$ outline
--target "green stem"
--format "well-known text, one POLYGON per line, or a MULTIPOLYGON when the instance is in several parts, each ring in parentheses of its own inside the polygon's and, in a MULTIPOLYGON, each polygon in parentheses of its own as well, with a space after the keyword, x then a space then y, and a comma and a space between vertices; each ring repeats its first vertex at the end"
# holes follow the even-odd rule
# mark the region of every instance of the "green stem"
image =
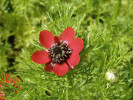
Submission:
POLYGON ((68 77, 66 77, 66 85, 65 83, 66 87, 66 100, 68 100, 68 77))
POLYGON ((112 24, 116 19, 117 15, 118 15, 121 4, 121 0, 118 0, 116 6, 115 5, 115 9, 112 19, 112 24))

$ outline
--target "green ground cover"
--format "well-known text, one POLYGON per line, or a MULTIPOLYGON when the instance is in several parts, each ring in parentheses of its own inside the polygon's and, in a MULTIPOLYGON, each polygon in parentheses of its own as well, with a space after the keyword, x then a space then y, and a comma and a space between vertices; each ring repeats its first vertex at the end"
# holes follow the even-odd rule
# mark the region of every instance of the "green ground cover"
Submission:
POLYGON ((0 76, 4 73, 8 73, 12 76, 19 76, 23 82, 20 82, 22 89, 16 94, 10 91, 5 91, 6 96, 7 100, 133 100, 133 0, 0 0, 0 76), (31 61, 31 56, 35 51, 44 49, 39 43, 38 37, 40 32, 45 29, 51 31, 54 35, 58 36, 66 27, 73 27, 76 33, 76 37, 81 37, 84 41, 84 47, 80 55, 81 59, 79 64, 76 67, 76 69, 70 71, 65 75, 61 77, 57 76, 52 73, 48 73, 44 71, 44 65, 35 64, 35 63, 31 61), (117 74, 118 79, 116 82, 112 82, 108 81, 105 77, 106 72, 111 69, 115 70, 117 74))

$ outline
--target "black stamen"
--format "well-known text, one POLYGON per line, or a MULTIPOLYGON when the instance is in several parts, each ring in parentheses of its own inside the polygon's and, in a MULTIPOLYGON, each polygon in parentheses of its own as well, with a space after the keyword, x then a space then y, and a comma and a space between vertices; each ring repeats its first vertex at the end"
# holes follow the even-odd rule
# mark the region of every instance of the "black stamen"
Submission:
POLYGON ((50 58, 51 58, 53 63, 60 63, 61 64, 66 61, 67 58, 68 60, 70 53, 71 55, 72 50, 70 49, 66 43, 59 43, 61 44, 56 44, 49 49, 50 58))

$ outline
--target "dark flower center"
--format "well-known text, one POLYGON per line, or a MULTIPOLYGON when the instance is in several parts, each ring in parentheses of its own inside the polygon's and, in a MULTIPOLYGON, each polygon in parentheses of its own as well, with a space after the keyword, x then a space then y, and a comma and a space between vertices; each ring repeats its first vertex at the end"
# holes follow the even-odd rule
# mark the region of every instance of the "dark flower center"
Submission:
POLYGON ((49 50, 50 54, 50 58, 51 58, 53 63, 60 63, 61 64, 66 61, 67 58, 68 60, 70 53, 71 55, 72 50, 70 49, 66 43, 59 43, 61 44, 56 44, 52 46, 49 50))

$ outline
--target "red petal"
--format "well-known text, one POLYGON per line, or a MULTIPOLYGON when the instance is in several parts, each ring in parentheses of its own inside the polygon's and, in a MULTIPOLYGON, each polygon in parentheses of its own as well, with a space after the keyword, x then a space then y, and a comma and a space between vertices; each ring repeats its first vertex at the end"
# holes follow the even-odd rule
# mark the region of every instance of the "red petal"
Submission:
POLYGON ((19 89, 22 89, 21 85, 20 87, 19 85, 19 89))
POLYGON ((19 91, 16 90, 13 92, 17 93, 19 91))
POLYGON ((10 83, 12 80, 9 74, 6 73, 5 75, 6 77, 6 82, 8 82, 8 79, 10 83))
POLYGON ((19 83, 19 81, 18 77, 15 77, 16 82, 19 83))
POLYGON ((74 39, 74 40, 70 45, 69 47, 73 50, 71 51, 75 53, 80 53, 83 48, 84 43, 82 39, 78 38, 74 39))
POLYGON ((36 51, 36 53, 35 51, 31 57, 32 61, 34 61, 36 63, 41 64, 45 64, 51 61, 50 57, 48 56, 48 52, 44 51, 36 51))
POLYGON ((44 70, 48 72, 54 71, 53 70, 54 65, 53 67, 51 63, 46 63, 48 64, 45 64, 44 70))
POLYGON ((13 83, 17 84, 15 80, 12 80, 13 83))
POLYGON ((16 84, 20 82, 19 81, 17 78, 16 76, 14 80, 11 81, 16 84))
POLYGON ((9 74, 6 73, 2 75, 1 78, 3 81, 6 81, 6 83, 10 83, 12 80, 9 74))
POLYGON ((80 58, 79 54, 75 53, 73 53, 69 56, 71 57, 67 60, 67 63, 72 67, 73 67, 79 63, 80 59, 80 58))
POLYGON ((16 84, 20 82, 19 81, 18 77, 15 77, 14 80, 11 81, 16 84))
POLYGON ((75 36, 75 32, 73 28, 69 27, 65 29, 61 35, 61 39, 62 39, 64 43, 64 41, 68 42, 68 45, 70 45, 72 41, 73 41, 75 36))
POLYGON ((67 64, 65 63, 61 64, 56 64, 54 67, 53 71, 57 76, 61 76, 65 75, 68 71, 69 69, 67 64))
POLYGON ((47 30, 42 30, 44 31, 40 32, 39 39, 40 42, 42 46, 43 46, 48 49, 49 47, 50 49, 51 45, 55 44, 54 41, 54 36, 51 32, 47 30))
POLYGON ((60 42, 60 38, 56 36, 54 36, 54 38, 55 42, 59 44, 60 42))
POLYGON ((4 98, 5 94, 2 93, 2 91, 0 91, 0 100, 6 100, 1 98, 4 98))

